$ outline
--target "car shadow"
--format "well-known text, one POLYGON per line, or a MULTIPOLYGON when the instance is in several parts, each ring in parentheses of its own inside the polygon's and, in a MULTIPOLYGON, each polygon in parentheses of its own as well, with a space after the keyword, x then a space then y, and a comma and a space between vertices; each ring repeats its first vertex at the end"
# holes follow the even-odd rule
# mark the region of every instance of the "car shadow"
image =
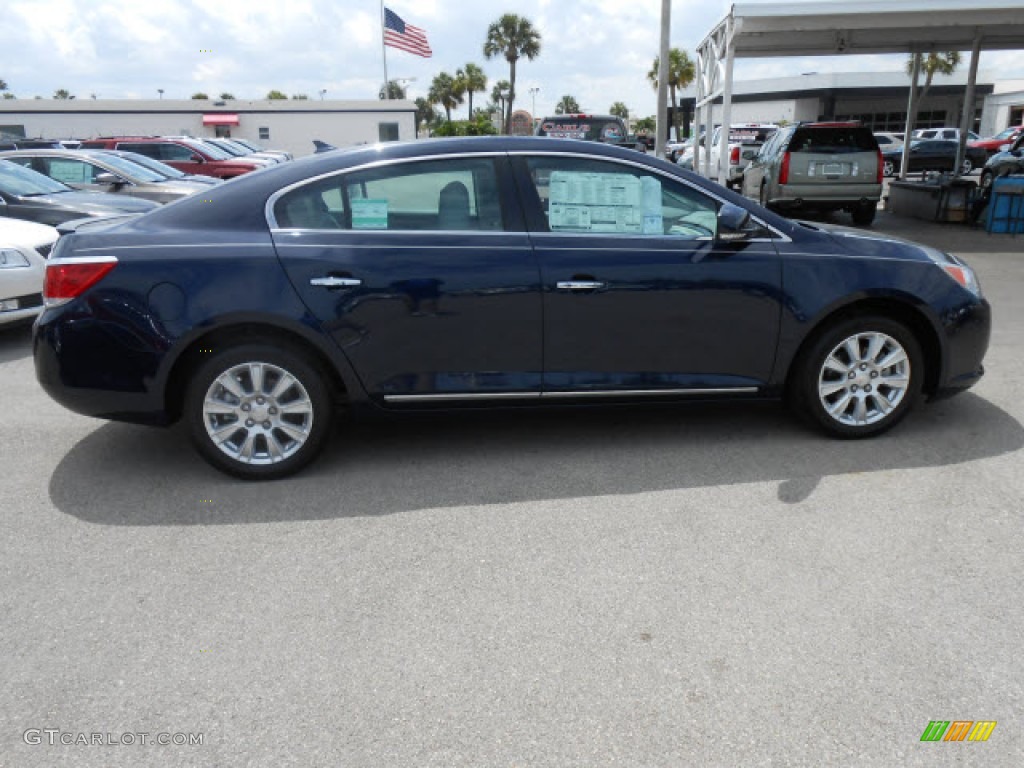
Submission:
POLYGON ((197 458, 181 426, 167 431, 112 423, 93 431, 72 448, 54 470, 49 486, 50 498, 59 510, 88 522, 106 525, 206 525, 280 522, 382 515, 435 508, 538 501, 768 482, 778 483, 778 499, 795 504, 811 496, 822 477, 957 464, 1019 450, 1024 444, 1024 428, 1012 416, 979 396, 967 394, 919 409, 894 431, 872 440, 837 441, 807 430, 777 405, 750 403, 505 412, 463 412, 357 422, 344 420, 325 455, 299 475, 275 482, 247 483, 224 476, 197 458))
POLYGON ((29 321, 8 327, 0 326, 0 364, 22 359, 32 356, 32 323, 29 321))

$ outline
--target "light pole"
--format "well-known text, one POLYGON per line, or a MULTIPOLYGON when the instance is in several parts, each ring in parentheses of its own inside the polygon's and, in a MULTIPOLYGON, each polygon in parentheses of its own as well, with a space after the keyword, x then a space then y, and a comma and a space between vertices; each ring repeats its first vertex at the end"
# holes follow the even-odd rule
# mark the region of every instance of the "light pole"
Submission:
POLYGON ((159 88, 161 89, 156 89, 158 90, 159 98, 161 99, 163 98, 164 90, 165 89, 159 88))
POLYGON ((540 87, 535 86, 528 89, 531 96, 532 111, 534 118, 536 115, 535 98, 537 93, 540 91, 540 87))
POLYGON ((326 89, 321 89, 319 92, 320 97, 323 102, 324 98, 324 97, 327 91, 326 89))
POLYGON ((393 81, 397 83, 402 90, 405 98, 407 96, 407 85, 411 83, 416 82, 417 78, 415 77, 408 78, 394 78, 393 81))

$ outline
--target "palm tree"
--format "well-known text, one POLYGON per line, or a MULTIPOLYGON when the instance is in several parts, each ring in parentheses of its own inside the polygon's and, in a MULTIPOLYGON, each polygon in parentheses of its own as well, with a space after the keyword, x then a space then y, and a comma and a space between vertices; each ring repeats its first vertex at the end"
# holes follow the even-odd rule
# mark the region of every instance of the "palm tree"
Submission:
POLYGON ((190 99, 197 100, 206 100, 209 98, 207 94, 203 92, 197 92, 192 95, 190 99))
POLYGON ((398 80, 389 80, 387 84, 387 93, 383 84, 379 90, 379 99, 384 100, 388 99, 395 100, 405 100, 407 94, 406 90, 398 80))
POLYGON ((220 99, 225 101, 230 100, 234 100, 235 96, 229 92, 224 92, 220 94, 220 99))
POLYGON ((628 120, 629 116, 629 111, 627 106, 622 101, 618 101, 613 103, 609 109, 609 114, 619 117, 624 120, 628 120))
POLYGON ((465 65, 465 67, 456 71, 456 80, 460 82, 463 90, 468 97, 468 114, 470 119, 473 119, 473 92, 485 92, 487 84, 487 77, 479 66, 471 62, 465 65))
POLYGON ((73 99, 74 97, 68 90, 64 89, 59 89, 54 92, 53 99, 61 99, 65 100, 69 99, 73 99))
POLYGON ((563 114, 573 114, 581 112, 579 104, 573 96, 567 94, 562 97, 555 107, 555 113, 560 115, 563 114))
MULTIPOLYGON (((918 114, 916 110, 925 99, 932 87, 932 82, 937 74, 951 76, 959 65, 959 51, 952 50, 946 53, 937 53, 933 51, 927 55, 921 56, 921 69, 925 74, 925 84, 918 87, 918 92, 913 100, 915 105, 914 114, 910 116, 910 130, 913 130, 913 124, 918 122, 918 114)), ((913 75, 913 52, 906 61, 906 75, 913 75)))
POLYGON ((492 103, 496 105, 497 109, 500 113, 501 123, 505 125, 505 108, 510 87, 509 81, 505 80, 499 80, 493 87, 490 95, 492 103))
POLYGON ((455 80, 450 74, 443 72, 433 78, 427 98, 430 103, 440 105, 445 111, 447 121, 451 122, 451 110, 462 103, 462 98, 455 80))
MULTIPOLYGON (((685 89, 693 82, 696 76, 695 65, 686 52, 677 48, 671 48, 669 56, 668 80, 667 84, 670 92, 670 105, 673 109, 673 125, 677 139, 680 138, 679 120, 677 96, 677 90, 685 89)), ((652 68, 647 76, 653 87, 658 89, 658 73, 660 62, 660 57, 655 57, 652 68)))
POLYGON ((437 122, 439 116, 435 109, 433 104, 426 98, 420 97, 415 99, 416 111, 416 134, 418 137, 421 124, 428 127, 437 122))
POLYGON ((267 93, 266 100, 285 100, 288 98, 286 94, 278 90, 272 90, 267 93))
POLYGON ((507 107, 505 111, 505 134, 510 133, 511 113, 515 98, 516 63, 522 57, 532 60, 539 55, 541 48, 541 36, 528 19, 507 12, 489 26, 483 52, 488 60, 502 55, 509 62, 510 71, 509 86, 507 96, 507 107))

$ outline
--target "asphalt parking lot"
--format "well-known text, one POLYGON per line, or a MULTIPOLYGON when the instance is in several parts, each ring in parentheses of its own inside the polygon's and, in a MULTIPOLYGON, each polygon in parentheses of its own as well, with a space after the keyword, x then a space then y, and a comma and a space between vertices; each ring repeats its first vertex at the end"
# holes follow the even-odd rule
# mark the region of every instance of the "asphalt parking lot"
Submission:
POLYGON ((7 766, 569 766, 1019 766, 1024 764, 1024 681, 1022 577, 1024 473, 1024 238, 898 219, 881 211, 874 226, 964 255, 977 270, 996 319, 985 379, 969 394, 921 408, 888 436, 854 443, 819 438, 774 405, 566 411, 342 423, 327 455, 298 477, 270 484, 242 484, 218 474, 194 455, 182 430, 161 431, 76 417, 48 399, 34 380, 27 330, 0 332, 0 389, 3 399, 0 490, 0 765, 7 766), (922 743, 919 737, 931 720, 998 721, 987 743, 922 743), (202 744, 142 744, 147 740, 200 734, 202 744))

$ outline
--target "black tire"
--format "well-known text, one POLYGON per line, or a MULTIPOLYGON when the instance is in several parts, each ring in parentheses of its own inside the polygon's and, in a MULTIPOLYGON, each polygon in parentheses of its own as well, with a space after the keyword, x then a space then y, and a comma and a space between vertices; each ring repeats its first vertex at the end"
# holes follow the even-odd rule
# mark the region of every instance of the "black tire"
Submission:
POLYGON ((961 169, 961 175, 969 175, 974 169, 974 165, 972 161, 969 157, 965 157, 962 164, 961 169))
POLYGON ((866 203, 857 205, 852 212, 852 217, 855 224, 862 226, 870 225, 874 221, 877 210, 877 203, 866 203))
POLYGON ((759 197, 759 201, 760 205, 764 208, 769 209, 769 205, 767 197, 767 182, 763 180, 760 186, 759 197))
POLYGON ((982 173, 979 182, 979 189, 986 189, 990 187, 992 183, 994 175, 992 171, 986 169, 982 173))
POLYGON ((270 480, 293 474, 313 460, 322 449, 329 434, 333 417, 332 403, 325 374, 303 355, 267 344, 249 343, 223 349, 202 363, 193 374, 185 394, 184 415, 192 440, 201 456, 214 467, 230 475, 249 480, 270 480), (210 432, 218 430, 223 439, 217 442, 210 432), (223 385, 229 382, 236 393, 223 385), (208 411, 207 403, 216 404, 208 411), (249 460, 243 459, 248 448, 249 460))
POLYGON ((835 438, 853 439, 877 435, 895 426, 914 406, 920 398, 925 370, 920 344, 912 332, 903 324, 884 316, 864 315, 846 318, 826 328, 811 340, 795 364, 790 381, 790 401, 804 419, 835 438), (851 343, 860 356, 860 360, 852 360, 846 342, 851 343), (876 336, 882 340, 872 359, 868 359, 876 336), (837 366, 847 366, 845 371, 835 370, 837 366), (864 404, 863 410, 859 410, 858 401, 864 404), (887 361, 891 353, 895 362, 887 361))

